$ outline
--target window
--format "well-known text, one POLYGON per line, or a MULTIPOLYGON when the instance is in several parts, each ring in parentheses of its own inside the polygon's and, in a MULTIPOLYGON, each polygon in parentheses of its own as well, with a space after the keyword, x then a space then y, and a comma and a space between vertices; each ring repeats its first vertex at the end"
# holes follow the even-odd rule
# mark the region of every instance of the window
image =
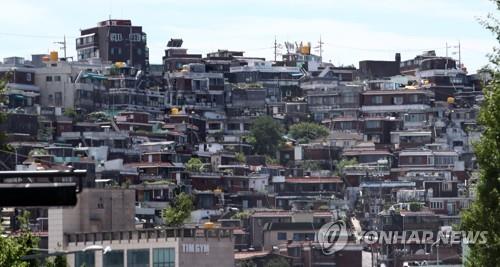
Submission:
POLYGON ((221 129, 221 125, 218 123, 209 123, 209 130, 219 130, 221 129))
POLYGON ((61 76, 54 76, 54 81, 59 82, 61 81, 61 76))
POLYGON ((148 267, 149 265, 149 249, 142 249, 138 250, 128 250, 127 253, 127 266, 130 267, 148 267))
POLYGON ((123 251, 119 250, 115 250, 108 252, 105 254, 103 254, 103 266, 110 267, 124 267, 124 255, 123 251))
POLYGON ((46 76, 46 80, 47 82, 51 82, 52 80, 52 76, 46 76))
POLYGON ((123 40, 122 35, 121 33, 111 33, 110 36, 110 41, 117 42, 119 42, 123 40))
POLYGON ((310 241, 314 241, 315 239, 315 234, 313 233, 305 233, 305 239, 310 241))
POLYGON ((383 103, 383 99, 382 96, 373 96, 371 99, 371 103, 374 104, 381 104, 383 103))
POLYGON ((133 42, 140 42, 141 40, 141 34, 139 33, 133 33, 129 34, 129 40, 133 42))
POLYGON ((277 239, 280 240, 287 240, 287 233, 285 232, 278 232, 277 235, 277 239))
POLYGON ((55 105, 58 106, 62 106, 63 102, 62 104, 63 101, 62 100, 62 93, 60 92, 56 92, 55 95, 55 105))
POLYGON ((240 124, 238 123, 228 123, 227 128, 229 128, 227 129, 231 131, 240 130, 240 124))
POLYGON ((79 266, 94 267, 95 265, 95 255, 94 251, 88 251, 86 252, 77 252, 75 255, 75 266, 79 266))
POLYGON ((414 95, 410 95, 409 98, 409 102, 415 104, 413 103, 418 103, 419 101, 419 95, 413 94, 414 95))
POLYGON ((341 96, 344 98, 342 100, 344 104, 350 104, 355 103, 355 97, 353 92, 347 92, 341 96))
POLYGON ((154 249, 153 250, 153 267, 174 267, 175 265, 175 249, 173 248, 156 248, 154 249))
POLYGON ((403 97, 401 96, 397 96, 393 97, 393 104, 398 105, 402 105, 403 103, 403 97))
POLYGON ((443 203, 441 202, 437 202, 433 201, 435 202, 431 202, 431 208, 434 209, 443 209, 443 203))
POLYGON ((137 50, 137 55, 141 55, 142 54, 142 50, 143 49, 139 48, 137 50))
POLYGON ((372 120, 368 120, 367 122, 366 120, 366 128, 369 129, 380 128, 381 122, 381 121, 372 120))
POLYGON ((29 81, 29 83, 32 79, 32 74, 30 73, 26 73, 26 81, 29 81))

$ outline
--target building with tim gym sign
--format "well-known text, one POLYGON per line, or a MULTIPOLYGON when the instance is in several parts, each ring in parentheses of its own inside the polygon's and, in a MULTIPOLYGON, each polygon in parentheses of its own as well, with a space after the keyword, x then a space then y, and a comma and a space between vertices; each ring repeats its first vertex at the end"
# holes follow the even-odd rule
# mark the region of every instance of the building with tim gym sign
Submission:
POLYGON ((163 267, 220 266, 234 267, 234 242, 232 229, 226 228, 215 228, 211 229, 187 228, 136 229, 134 221, 135 211, 135 191, 130 189, 85 189, 78 196, 78 202, 74 207, 58 208, 50 208, 48 212, 49 222, 48 246, 50 253, 59 253, 66 254, 68 262, 71 267, 163 267))
POLYGON ((107 232, 81 233, 64 234, 65 241, 64 250, 76 252, 67 255, 69 266, 104 267, 144 267, 148 266, 159 267, 208 266, 234 266, 234 258, 232 230, 220 228, 216 229, 173 228, 163 229, 139 230, 107 232), (105 248, 109 246, 112 251, 94 250, 87 249, 96 246, 105 248))

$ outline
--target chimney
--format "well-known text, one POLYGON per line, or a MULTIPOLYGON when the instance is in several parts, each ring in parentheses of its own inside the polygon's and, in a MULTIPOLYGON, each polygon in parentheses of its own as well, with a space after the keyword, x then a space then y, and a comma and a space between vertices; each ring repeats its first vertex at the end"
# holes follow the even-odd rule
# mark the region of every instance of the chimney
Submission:
POLYGON ((395 61, 399 63, 401 62, 401 54, 400 53, 396 53, 395 56, 395 61))

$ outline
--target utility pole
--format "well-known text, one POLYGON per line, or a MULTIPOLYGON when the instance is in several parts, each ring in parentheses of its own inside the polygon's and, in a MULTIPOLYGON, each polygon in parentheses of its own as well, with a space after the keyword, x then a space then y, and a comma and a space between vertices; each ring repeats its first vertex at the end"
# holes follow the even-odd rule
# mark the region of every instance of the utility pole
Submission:
POLYGON ((274 47, 273 45, 274 51, 274 60, 276 63, 277 57, 277 50, 278 46, 276 38, 276 35, 274 41, 274 47))
POLYGON ((323 49, 322 49, 324 42, 322 42, 322 39, 320 34, 319 44, 318 42, 319 46, 318 46, 319 48, 319 52, 321 60, 322 60, 322 55, 323 49))
POLYGON ((132 66, 133 62, 132 60, 133 56, 132 40, 132 25, 130 25, 129 41, 130 48, 129 46, 130 54, 130 66, 132 66))
POLYGON ((458 44, 458 48, 459 60, 459 69, 463 68, 461 66, 461 45, 459 40, 458 44))
POLYGON ((54 42, 54 43, 62 45, 63 53, 64 53, 64 57, 66 60, 67 56, 66 52, 67 52, 66 36, 64 34, 63 40, 62 42, 58 41, 60 42, 54 42))

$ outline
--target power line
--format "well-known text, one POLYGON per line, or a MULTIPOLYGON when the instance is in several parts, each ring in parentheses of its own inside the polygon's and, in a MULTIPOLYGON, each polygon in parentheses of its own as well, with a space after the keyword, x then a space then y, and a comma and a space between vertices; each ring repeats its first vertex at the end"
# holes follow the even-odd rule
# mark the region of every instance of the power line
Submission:
MULTIPOLYGON (((0 32, 0 35, 17 37, 30 38, 48 38, 46 39, 60 38, 65 35, 55 36, 57 35, 42 35, 26 34, 12 33, 4 32, 0 32)), ((67 36, 65 37, 72 38, 77 38, 74 36, 67 36)))
POLYGON ((356 47, 344 45, 336 44, 324 43, 327 45, 333 47, 345 48, 355 50, 367 51, 376 52, 414 52, 430 50, 434 50, 445 49, 446 47, 423 48, 405 49, 388 49, 368 48, 356 47))

